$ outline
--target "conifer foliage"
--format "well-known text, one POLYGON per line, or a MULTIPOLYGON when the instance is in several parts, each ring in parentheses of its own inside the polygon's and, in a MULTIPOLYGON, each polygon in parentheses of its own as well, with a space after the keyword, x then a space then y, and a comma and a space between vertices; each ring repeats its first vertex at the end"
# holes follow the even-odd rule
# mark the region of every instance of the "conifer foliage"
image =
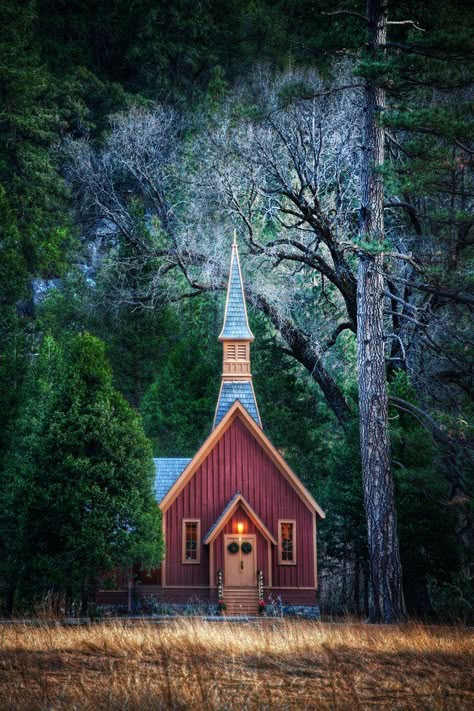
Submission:
POLYGON ((26 381, 27 393, 20 413, 11 451, 8 457, 4 482, 6 506, 1 515, 4 567, 10 590, 10 607, 24 599, 31 600, 50 591, 65 594, 69 602, 79 596, 85 608, 101 576, 118 566, 126 567, 139 562, 146 568, 159 565, 162 556, 161 517, 153 495, 153 470, 150 445, 143 432, 139 417, 112 385, 112 373, 105 357, 104 346, 98 339, 88 334, 80 334, 69 340, 62 346, 49 337, 45 340, 26 381))

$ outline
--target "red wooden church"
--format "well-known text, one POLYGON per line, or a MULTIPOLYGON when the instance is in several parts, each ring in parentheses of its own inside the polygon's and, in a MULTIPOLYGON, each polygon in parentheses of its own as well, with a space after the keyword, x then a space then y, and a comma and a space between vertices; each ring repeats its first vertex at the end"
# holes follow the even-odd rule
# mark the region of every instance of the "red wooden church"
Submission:
MULTIPOLYGON (((162 510, 166 555, 160 570, 140 576, 140 595, 151 593, 168 602, 181 603, 193 598, 214 603, 223 598, 228 613, 256 613, 260 600, 280 596, 285 603, 294 606, 315 606, 317 597, 317 547, 316 538, 317 516, 324 518, 324 512, 264 433, 254 392, 250 364, 250 346, 254 338, 249 328, 237 244, 233 242, 224 323, 219 339, 223 346, 223 368, 221 385, 211 433, 192 459, 155 459, 156 477, 155 487, 158 504, 162 510)), ((114 596, 103 591, 98 602, 111 602, 114 596)))

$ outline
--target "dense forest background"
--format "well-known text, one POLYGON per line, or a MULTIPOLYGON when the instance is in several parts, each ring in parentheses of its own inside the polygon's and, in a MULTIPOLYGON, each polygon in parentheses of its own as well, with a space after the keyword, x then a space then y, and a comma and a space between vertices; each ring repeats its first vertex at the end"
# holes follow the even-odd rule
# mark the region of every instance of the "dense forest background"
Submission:
MULTIPOLYGON (((356 241, 360 101, 357 91, 364 76, 376 75, 387 91, 385 167, 387 263, 386 348, 393 466, 406 603, 411 613, 469 616, 473 612, 472 267, 473 224, 472 45, 473 10, 470 2, 398 2, 391 9, 390 52, 381 62, 364 62, 363 4, 345 1, 336 15, 330 2, 223 0, 182 1, 14 0, 0 3, 0 341, 0 456, 4 507, 0 523, 3 581, 9 582, 23 560, 25 594, 44 588, 58 573, 54 555, 44 567, 46 550, 34 550, 36 527, 19 539, 15 532, 28 529, 35 511, 28 492, 44 483, 44 472, 34 472, 34 452, 41 452, 53 472, 79 453, 71 432, 89 432, 90 423, 64 424, 93 394, 98 407, 89 415, 114 448, 129 426, 141 443, 141 422, 156 456, 192 456, 210 430, 220 379, 219 325, 232 230, 238 230, 255 342, 252 349, 254 384, 266 432, 328 513, 319 528, 321 598, 326 611, 365 613, 368 607, 368 561, 359 454, 353 268, 357 250, 366 248, 356 241), (300 169, 310 141, 316 143, 321 216, 308 216, 285 203, 312 186, 300 169), (123 423, 112 432, 105 426, 104 402, 123 423), (338 240, 336 249, 320 228, 325 219, 338 240), (47 431, 62 447, 46 455, 47 431)), ((114 563, 101 558, 78 565, 77 577, 83 579, 90 567, 114 563)), ((54 502, 63 471, 50 486, 42 511, 54 502)), ((159 523, 139 515, 144 540, 159 523)), ((127 457, 147 457, 146 442, 138 454, 128 442, 127 457)), ((61 511, 74 492, 62 490, 61 511)))

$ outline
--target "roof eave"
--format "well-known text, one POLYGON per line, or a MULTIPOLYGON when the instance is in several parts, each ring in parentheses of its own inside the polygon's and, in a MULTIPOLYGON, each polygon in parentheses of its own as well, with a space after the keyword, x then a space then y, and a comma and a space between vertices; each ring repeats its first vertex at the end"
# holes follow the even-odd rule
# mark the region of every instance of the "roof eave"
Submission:
POLYGON ((227 341, 239 341, 254 342, 255 338, 249 330, 249 335, 243 336, 237 336, 233 335, 233 336, 224 335, 224 328, 219 336, 218 335, 218 340, 222 342, 227 341))
POLYGON ((225 514, 219 522, 217 526, 211 528, 206 536, 203 540, 203 544, 209 544, 217 537, 235 512, 240 504, 265 538, 273 544, 277 546, 277 541, 250 504, 240 492, 237 496, 234 497, 228 509, 225 514))

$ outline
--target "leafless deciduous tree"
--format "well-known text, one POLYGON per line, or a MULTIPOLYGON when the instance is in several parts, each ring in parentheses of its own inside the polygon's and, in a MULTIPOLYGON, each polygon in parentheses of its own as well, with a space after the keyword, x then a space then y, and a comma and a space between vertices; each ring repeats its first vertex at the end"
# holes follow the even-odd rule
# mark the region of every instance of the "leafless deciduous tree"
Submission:
MULTIPOLYGON (((101 272, 109 274, 107 296, 119 303, 151 306, 164 297, 176 299, 224 287, 227 265, 223 243, 232 223, 226 220, 223 197, 215 183, 221 180, 216 164, 216 171, 204 159, 196 169, 197 156, 194 150, 179 162, 176 149, 172 152, 173 139, 165 140, 161 135, 164 131, 174 137, 175 146, 179 144, 175 121, 167 109, 160 108, 151 115, 138 111, 116 118, 107 144, 101 154, 95 154, 86 142, 72 144, 67 148, 70 156, 68 175, 79 199, 78 213, 84 227, 94 231, 98 224, 110 225, 110 248, 101 272), (118 248, 124 239, 129 247, 129 251, 118 248), (172 154, 174 167, 168 161, 172 154), (212 187, 214 198, 209 197, 212 187)), ((280 260, 280 270, 274 270, 275 254, 269 249, 258 249, 248 235, 248 298, 266 315, 281 334, 288 349, 308 370, 321 387, 340 422, 349 418, 349 406, 325 363, 325 355, 340 332, 351 324, 337 324, 330 334, 319 334, 307 317, 304 323, 295 316, 301 303, 301 280, 291 260, 280 260)), ((197 147, 202 159, 205 151, 203 141, 197 147)))

